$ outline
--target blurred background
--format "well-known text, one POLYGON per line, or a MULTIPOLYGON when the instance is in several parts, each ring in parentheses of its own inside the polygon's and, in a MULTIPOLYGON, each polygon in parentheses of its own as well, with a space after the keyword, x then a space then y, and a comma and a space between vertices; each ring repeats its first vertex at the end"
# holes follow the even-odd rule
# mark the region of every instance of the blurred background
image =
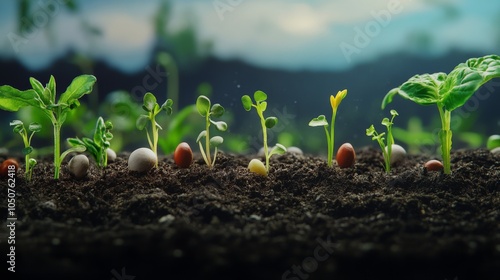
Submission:
MULTIPOLYGON (((357 1, 323 0, 298 1, 290 0, 107 0, 5 0, 0 5, 0 85, 8 84, 23 90, 30 88, 29 77, 35 77, 45 85, 53 74, 58 86, 58 94, 62 93, 74 77, 83 73, 96 75, 98 81, 93 93, 83 98, 82 106, 73 112, 63 127, 63 137, 91 137, 98 116, 114 123, 112 146, 119 152, 147 145, 146 134, 135 129, 135 121, 142 112, 142 98, 146 92, 152 92, 161 104, 168 98, 174 99, 174 114, 160 117, 160 147, 164 154, 170 153, 180 141, 186 141, 197 151, 195 140, 203 125, 203 118, 197 114, 192 105, 200 94, 208 95, 213 103, 220 103, 227 109, 223 119, 229 123, 229 131, 215 133, 224 137, 223 150, 240 153, 253 153, 262 145, 258 118, 255 112, 245 112, 240 101, 242 95, 262 90, 269 95, 267 114, 277 116, 280 122, 270 133, 270 145, 278 141, 286 146, 297 146, 311 154, 326 154, 326 141, 323 128, 308 127, 308 121, 321 114, 331 117, 329 96, 347 88, 349 93, 339 108, 336 124, 336 146, 349 141, 357 148, 375 144, 364 132, 372 124, 382 132, 381 118, 388 117, 390 109, 396 109, 400 114, 395 120, 396 141, 413 153, 424 152, 434 154, 438 147, 439 116, 435 106, 424 107, 399 98, 384 111, 380 109, 381 100, 387 92, 416 74, 451 71, 456 65, 470 58, 500 53, 500 2, 492 0, 363 0, 357 1)), ((454 149, 484 147, 486 139, 490 134, 500 134, 500 80, 493 80, 477 92, 465 106, 453 112, 454 149)), ((34 136, 33 145, 41 153, 50 151, 52 130, 50 123, 36 109, 28 108, 15 113, 0 111, 0 146, 15 152, 22 149, 20 138, 12 132, 9 122, 17 118, 27 123, 38 121, 46 128, 34 136)))

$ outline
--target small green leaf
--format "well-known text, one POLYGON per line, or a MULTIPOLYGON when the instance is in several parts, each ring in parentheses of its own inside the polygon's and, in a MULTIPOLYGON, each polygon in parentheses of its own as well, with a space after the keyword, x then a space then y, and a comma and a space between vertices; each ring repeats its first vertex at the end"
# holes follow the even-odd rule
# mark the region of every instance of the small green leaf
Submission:
POLYGON ((196 144, 197 143, 204 137, 206 137, 206 133, 207 134, 205 130, 203 130, 198 136, 196 140, 196 144))
POLYGON ((71 146, 81 146, 85 144, 83 141, 77 138, 68 138, 67 141, 70 145, 71 146))
POLYGON ((19 90, 7 85, 3 85, 5 86, 0 86, 0 109, 8 111, 17 111, 21 108, 29 106, 33 106, 41 109, 41 103, 36 99, 37 95, 35 91, 32 89, 24 91, 19 90))
POLYGON ((325 116, 323 115, 321 115, 316 118, 314 118, 309 122, 309 126, 313 127, 322 126, 328 126, 328 121, 327 121, 325 116))
POLYGON ((211 123, 215 125, 217 130, 222 131, 226 131, 227 129, 227 124, 225 122, 221 121, 216 122, 211 120, 210 121, 211 123))
POLYGON ((30 158, 28 163, 29 167, 29 169, 32 169, 37 163, 37 161, 35 159, 31 158, 30 158))
POLYGON ((372 125, 367 129, 366 130, 366 135, 369 136, 373 136, 376 132, 376 131, 373 125, 372 125))
POLYGON ((278 122, 278 119, 275 117, 269 117, 265 119, 265 126, 270 129, 271 128, 275 126, 278 122))
POLYGON ((105 124, 105 129, 108 130, 109 130, 113 129, 113 125, 111 121, 106 121, 105 124))
POLYGON ((211 115, 215 117, 220 117, 225 113, 225 109, 219 104, 214 104, 211 109, 211 115))
POLYGON ((270 155, 275 154, 281 154, 279 155, 285 154, 287 150, 286 147, 278 143, 272 148, 270 155))
POLYGON ((49 82, 46 87, 47 90, 48 88, 48 96, 50 103, 55 103, 56 89, 56 84, 55 79, 53 75, 51 75, 49 81, 49 82))
POLYGON ((250 111, 252 107, 253 104, 251 99, 250 96, 246 95, 243 95, 241 99, 243 106, 246 111, 250 111))
POLYGON ((34 122, 30 124, 28 129, 33 132, 39 132, 42 128, 41 124, 34 122))
POLYGON ((267 95, 262 91, 259 90, 254 93, 254 99, 257 103, 267 100, 267 95))
POLYGON ((14 120, 10 122, 9 125, 12 126, 17 126, 21 125, 22 127, 23 123, 21 120, 14 120))
POLYGON ((149 120, 149 117, 145 115, 140 115, 137 120, 136 123, 136 125, 137 129, 142 130, 145 128, 149 120))
POLYGON ((487 149, 491 150, 495 148, 500 147, 500 135, 492 135, 488 138, 487 143, 487 149))
MULTIPOLYGON (((71 109, 75 107, 75 101, 78 101, 83 95, 91 93, 93 89, 93 85, 94 85, 96 81, 96 77, 92 75, 81 75, 73 79, 73 80, 64 93, 62 93, 59 99, 58 103, 68 104, 71 109)), ((76 105, 77 106, 79 105, 79 101, 76 105)))
POLYGON ((213 145, 211 146, 216 147, 223 143, 223 138, 220 136, 215 136, 210 139, 210 145, 213 145))
POLYGON ((197 98, 196 105, 196 107, 198 111, 198 112, 201 116, 206 117, 209 112, 211 104, 211 103, 207 96, 201 95, 197 98))
POLYGON ((398 116, 399 115, 396 110, 390 110, 390 114, 393 116, 398 116))
POLYGON ((32 153, 34 149, 33 148, 32 146, 29 146, 22 149, 23 156, 24 155, 28 155, 32 153))
POLYGON ((383 125, 387 127, 391 126, 392 124, 392 123, 388 118, 384 118, 381 123, 383 125))
POLYGON ((166 110, 165 111, 168 116, 172 114, 172 110, 173 102, 171 99, 167 99, 163 105, 161 107, 162 110, 166 110))
POLYGON ((34 77, 30 77, 29 81, 34 91, 40 96, 42 96, 45 89, 41 83, 36 79, 34 77))
POLYGON ((148 92, 144 95, 143 100, 143 109, 148 112, 153 112, 155 108, 156 105, 157 107, 157 102, 156 98, 152 93, 148 92))
POLYGON ((258 103, 258 107, 261 112, 262 112, 266 111, 267 107, 267 102, 263 101, 265 102, 258 103))

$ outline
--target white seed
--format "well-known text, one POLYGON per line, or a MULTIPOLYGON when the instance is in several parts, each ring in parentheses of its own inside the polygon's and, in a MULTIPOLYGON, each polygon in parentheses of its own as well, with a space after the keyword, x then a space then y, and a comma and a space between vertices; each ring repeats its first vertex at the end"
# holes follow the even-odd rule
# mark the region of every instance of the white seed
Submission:
POLYGON ((263 176, 267 176, 267 173, 265 165, 260 160, 256 159, 252 159, 249 164, 248 167, 249 171, 263 176))
MULTIPOLYGON (((406 154, 406 153, 405 149, 401 146, 396 144, 393 144, 392 146, 390 163, 392 165, 401 161, 405 158, 406 154)), ((386 149, 387 151, 387 148, 386 149)))
POLYGON ((113 162, 116 160, 117 156, 115 151, 109 148, 106 149, 108 163, 113 162))
POLYGON ((75 156, 70 160, 68 164, 68 168, 71 174, 75 176, 77 178, 82 178, 86 176, 89 168, 89 159, 84 155, 80 154, 75 156))
POLYGON ((157 160, 157 156, 155 154, 151 149, 147 148, 139 148, 132 152, 129 157, 128 162, 128 166, 129 170, 133 171, 142 172, 146 172, 153 168, 157 160))
POLYGON ((300 148, 293 146, 287 148, 287 153, 292 154, 299 155, 303 155, 303 152, 300 148))
POLYGON ((500 147, 497 147, 493 149, 492 148, 491 153, 495 155, 499 155, 500 157, 500 147))

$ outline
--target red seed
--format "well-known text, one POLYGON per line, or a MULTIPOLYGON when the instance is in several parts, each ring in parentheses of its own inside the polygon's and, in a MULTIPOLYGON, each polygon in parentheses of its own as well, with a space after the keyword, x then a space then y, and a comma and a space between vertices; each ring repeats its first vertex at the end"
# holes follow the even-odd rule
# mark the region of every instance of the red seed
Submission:
POLYGON ((2 177, 6 177, 8 176, 9 166, 14 164, 15 168, 16 173, 19 168, 19 163, 14 159, 11 158, 6 160, 0 165, 0 176, 2 177))
POLYGON ((356 154, 355 156, 355 151, 353 147, 350 143, 345 143, 339 147, 336 157, 336 159, 337 163, 340 168, 348 168, 353 166, 355 162, 356 154))
POLYGON ((191 164, 193 160, 193 155, 192 151, 190 147, 186 142, 181 142, 177 147, 174 152, 174 160, 177 166, 181 168, 188 168, 191 164))
POLYGON ((436 160, 430 160, 424 164, 425 169, 428 171, 439 171, 443 170, 443 165, 440 161, 436 160))

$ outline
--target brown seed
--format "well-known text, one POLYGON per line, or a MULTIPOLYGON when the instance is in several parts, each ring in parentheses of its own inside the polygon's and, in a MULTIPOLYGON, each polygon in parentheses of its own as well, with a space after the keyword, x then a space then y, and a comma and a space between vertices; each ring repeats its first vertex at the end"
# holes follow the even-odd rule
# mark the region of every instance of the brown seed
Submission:
POLYGON ((188 168, 191 164, 193 160, 193 155, 192 151, 190 147, 186 142, 181 142, 177 147, 174 152, 174 160, 177 166, 181 168, 188 168))
POLYGON ((348 168, 353 166, 355 162, 355 156, 356 158, 355 152, 353 146, 349 143, 345 143, 339 147, 336 157, 336 159, 337 163, 340 168, 348 168))
POLYGON ((19 163, 14 159, 11 158, 6 160, 0 165, 0 177, 6 177, 8 176, 9 166, 14 164, 15 168, 16 173, 19 168, 19 163))
POLYGON ((428 171, 439 171, 443 170, 443 165, 440 161, 436 160, 430 160, 424 164, 425 169, 428 171))

